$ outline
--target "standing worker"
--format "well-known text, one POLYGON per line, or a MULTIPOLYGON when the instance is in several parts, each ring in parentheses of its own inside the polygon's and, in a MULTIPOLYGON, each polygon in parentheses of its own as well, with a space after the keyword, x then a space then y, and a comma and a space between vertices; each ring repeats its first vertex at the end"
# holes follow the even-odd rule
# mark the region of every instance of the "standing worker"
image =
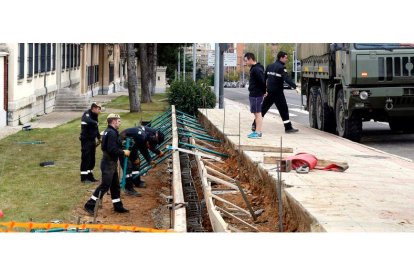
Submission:
POLYGON ((99 181, 95 179, 93 174, 93 170, 95 166, 95 161, 96 147, 100 144, 101 140, 101 136, 99 132, 98 125, 98 116, 101 111, 101 105, 96 103, 92 103, 91 108, 85 111, 81 119, 81 133, 79 138, 81 142, 81 164, 80 166, 81 182, 95 182, 99 181))
POLYGON ((262 136, 262 114, 261 114, 263 98, 266 91, 264 71, 264 67, 258 62, 257 63, 253 53, 248 52, 244 56, 244 60, 247 65, 250 66, 250 71, 249 86, 248 88, 249 92, 250 112, 254 114, 257 125, 248 136, 248 138, 256 139, 260 139, 262 136))
MULTIPOLYGON (((293 128, 291 122, 289 118, 289 112, 288 107, 284 93, 284 82, 285 82, 295 89, 296 85, 290 78, 287 73, 285 66, 288 59, 287 53, 281 50, 277 55, 277 60, 266 68, 265 76, 266 82, 267 92, 264 99, 262 106, 262 117, 264 117, 267 112, 273 104, 275 104, 283 121, 285 129, 285 133, 294 133, 298 131, 298 129, 293 128)), ((252 129, 255 125, 253 122, 252 129)))
POLYGON ((141 126, 130 128, 124 130, 120 133, 121 139, 124 140, 127 138, 132 138, 134 142, 129 159, 128 166, 126 174, 126 179, 125 190, 126 194, 136 196, 142 196, 132 187, 135 186, 141 188, 146 188, 145 182, 140 179, 140 176, 135 179, 132 177, 139 172, 140 159, 138 155, 138 150, 143 156, 147 162, 153 166, 155 166, 156 162, 152 160, 149 154, 149 150, 158 155, 158 157, 162 157, 165 153, 155 148, 159 145, 164 142, 164 137, 163 133, 158 130, 149 127, 141 126))
POLYGON ((108 127, 104 132, 101 146, 103 153, 102 161, 100 166, 102 174, 102 182, 96 189, 89 200, 85 203, 84 208, 89 214, 93 215, 96 203, 99 196, 101 200, 104 194, 110 189, 110 192, 115 212, 122 213, 128 212, 130 211, 124 208, 120 198, 120 186, 118 172, 118 158, 131 155, 129 150, 122 150, 122 145, 119 136, 118 130, 121 124, 121 120, 119 114, 108 114, 107 119, 108 127))

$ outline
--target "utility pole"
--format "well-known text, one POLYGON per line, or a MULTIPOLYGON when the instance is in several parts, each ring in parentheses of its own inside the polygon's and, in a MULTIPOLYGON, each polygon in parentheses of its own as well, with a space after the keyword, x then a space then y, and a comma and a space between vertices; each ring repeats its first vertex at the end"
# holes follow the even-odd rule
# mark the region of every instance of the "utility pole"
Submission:
POLYGON ((187 80, 186 79, 185 72, 186 74, 186 59, 185 48, 187 47, 184 47, 183 50, 183 81, 187 80))
POLYGON ((294 67, 295 73, 294 72, 295 85, 297 82, 297 60, 296 62, 297 56, 297 43, 295 43, 294 59, 294 67))
POLYGON ((219 64, 220 72, 220 79, 219 84, 220 82, 219 89, 219 109, 224 108, 224 53, 228 48, 228 44, 226 43, 220 43, 220 66, 219 64))
POLYGON ((241 61, 242 67, 242 75, 243 85, 245 82, 245 72, 244 57, 244 53, 242 56, 242 63, 241 61))
POLYGON ((215 43, 215 58, 214 77, 214 90, 216 97, 216 107, 219 101, 219 89, 220 83, 219 85, 220 79, 220 66, 219 68, 220 62, 220 45, 219 43, 215 43))
POLYGON ((178 52, 178 80, 180 80, 181 70, 180 71, 181 63, 180 65, 181 61, 180 53, 181 51, 181 46, 178 52))
POLYGON ((193 43, 193 81, 196 82, 196 43, 193 43))

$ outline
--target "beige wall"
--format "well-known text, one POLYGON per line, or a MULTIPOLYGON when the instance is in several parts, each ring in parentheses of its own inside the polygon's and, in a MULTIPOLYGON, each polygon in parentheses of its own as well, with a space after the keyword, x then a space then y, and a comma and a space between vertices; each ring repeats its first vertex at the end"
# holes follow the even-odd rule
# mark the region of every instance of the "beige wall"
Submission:
POLYGON ((156 92, 165 92, 167 82, 166 81, 166 71, 167 67, 159 67, 161 66, 157 67, 156 78, 156 92))
POLYGON ((0 128, 6 126, 7 122, 7 114, 4 108, 4 80, 4 58, 6 55, 6 53, 0 52, 0 128))
POLYGON ((58 73, 60 76, 60 88, 70 87, 76 91, 80 91, 80 67, 75 67, 71 69, 61 69, 61 63, 57 61, 61 59, 61 51, 58 50, 61 44, 56 44, 56 66, 54 71, 39 73, 33 73, 32 77, 27 77, 28 69, 28 43, 25 43, 24 70, 24 75, 22 79, 18 79, 18 43, 8 44, 9 53, 8 82, 9 87, 8 100, 8 125, 15 126, 29 122, 34 117, 47 113, 52 112, 55 104, 55 98, 58 91, 58 73))

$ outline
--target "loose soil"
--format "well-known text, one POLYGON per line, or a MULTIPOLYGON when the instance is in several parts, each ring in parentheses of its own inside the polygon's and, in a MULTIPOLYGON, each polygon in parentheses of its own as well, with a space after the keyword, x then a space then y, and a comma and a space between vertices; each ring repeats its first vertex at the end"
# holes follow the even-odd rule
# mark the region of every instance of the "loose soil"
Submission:
MULTIPOLYGON (((113 209, 111 198, 109 194, 104 195, 102 203, 102 208, 99 209, 96 221, 97 224, 112 224, 130 226, 134 226, 159 229, 170 229, 170 211, 166 206, 167 202, 161 194, 168 196, 170 195, 170 175, 167 171, 168 165, 164 162, 148 172, 146 176, 140 178, 146 182, 146 188, 134 188, 143 196, 137 197, 128 195, 121 191, 121 199, 125 208, 129 210, 129 213, 116 213, 113 209)), ((86 213, 83 208, 84 203, 87 201, 100 182, 95 182, 98 184, 85 184, 91 186, 90 193, 85 196, 85 201, 73 211, 75 224, 80 216, 81 223, 93 223, 93 217, 86 213)))

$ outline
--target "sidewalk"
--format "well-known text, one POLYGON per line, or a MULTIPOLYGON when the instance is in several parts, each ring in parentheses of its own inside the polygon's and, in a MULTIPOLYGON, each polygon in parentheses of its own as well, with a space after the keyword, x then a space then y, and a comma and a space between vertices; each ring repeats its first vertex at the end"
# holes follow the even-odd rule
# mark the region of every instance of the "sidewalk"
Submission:
MULTIPOLYGON (((241 119, 241 130, 240 145, 280 146, 280 136, 283 140, 283 147, 293 148, 293 154, 283 153, 284 157, 302 152, 313 154, 318 158, 345 162, 349 163, 349 169, 344 172, 313 170, 306 174, 299 174, 294 171, 281 174, 287 186, 284 191, 288 201, 304 214, 310 222, 310 231, 345 232, 414 232, 414 161, 386 153, 339 137, 334 135, 294 123, 294 127, 298 128, 299 132, 295 134, 285 134, 281 118, 277 115, 267 114, 264 119, 263 134, 263 139, 247 139, 253 118, 249 111, 247 106, 231 101, 225 100, 225 136, 235 149, 239 142, 239 112, 241 119)), ((252 162, 256 163, 258 170, 262 170, 276 181, 277 177, 275 170, 269 170, 276 165, 263 164, 263 152, 251 151, 244 151, 245 156, 252 162)), ((216 129, 222 134, 224 114, 223 109, 210 109, 201 111, 216 129)))
MULTIPOLYGON (((82 116, 83 112, 52 112, 39 117, 38 119, 30 124, 32 128, 52 128, 66 123, 82 116)), ((90 98, 90 102, 94 102, 94 101, 98 103, 103 104, 107 103, 120 96, 124 95, 128 95, 128 92, 125 92, 125 89, 120 92, 114 93, 107 95, 97 95, 90 98)), ((14 127, 7 126, 0 129, 0 140, 21 130, 22 130, 22 126, 18 126, 14 127)), ((104 109, 103 112, 114 111, 109 109, 107 110, 104 109)))

